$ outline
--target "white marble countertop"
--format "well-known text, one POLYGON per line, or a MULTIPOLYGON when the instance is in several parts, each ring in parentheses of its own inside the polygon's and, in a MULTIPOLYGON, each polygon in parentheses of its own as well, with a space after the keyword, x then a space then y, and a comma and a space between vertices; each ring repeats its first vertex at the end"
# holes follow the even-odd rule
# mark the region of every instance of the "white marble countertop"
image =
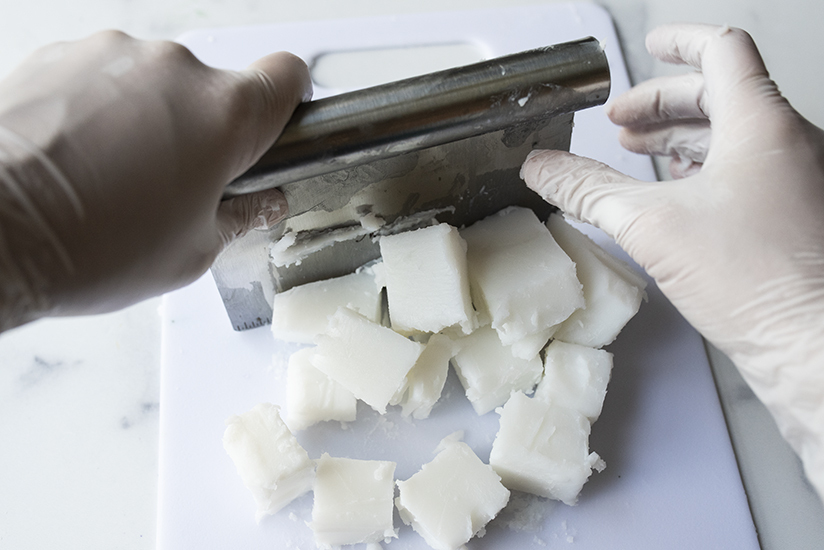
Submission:
MULTIPOLYGON (((155 544, 160 340, 159 299, 153 299, 118 313, 87 318, 47 320, 0 335, 0 548, 35 549, 153 548, 155 544)), ((217 0, 47 0, 0 0, 0 78, 34 49, 49 42, 78 38, 103 28, 118 28, 142 38, 172 38, 194 28, 381 14, 479 8, 534 2, 497 0, 371 0, 288 2, 283 0, 234 2, 217 0)), ((759 45, 774 79, 797 109, 818 126, 824 126, 824 103, 820 99, 820 86, 824 86, 824 34, 820 33, 824 4, 816 0, 754 1, 745 4, 731 0, 696 0, 676 3, 665 0, 609 0, 601 2, 614 17, 634 82, 674 70, 647 57, 643 44, 644 34, 659 23, 677 21, 725 23, 749 30, 759 45)), ((723 356, 711 349, 716 380, 763 548, 824 548, 824 510, 800 474, 800 464, 780 438, 770 418, 723 356)))

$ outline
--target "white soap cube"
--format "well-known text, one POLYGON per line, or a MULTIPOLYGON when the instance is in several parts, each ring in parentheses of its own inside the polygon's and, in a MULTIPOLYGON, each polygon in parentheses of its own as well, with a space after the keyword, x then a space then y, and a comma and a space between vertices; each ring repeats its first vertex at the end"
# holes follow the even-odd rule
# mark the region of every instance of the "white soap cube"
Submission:
POLYGON ((381 318, 381 288, 376 281, 375 271, 372 267, 360 268, 354 273, 340 277, 305 284, 275 295, 273 302, 272 325, 271 329, 276 339, 290 342, 307 344, 314 343, 316 336, 324 332, 329 318, 340 307, 349 307, 374 322, 379 322, 381 318))
POLYGON ((393 524, 394 473, 395 462, 333 458, 325 452, 317 462, 317 471, 314 486, 314 500, 311 527, 318 545, 325 548, 360 543, 375 543, 398 536, 393 524))
POLYGON ((585 307, 574 312, 557 330, 554 337, 564 341, 598 348, 611 343, 629 320, 636 314, 645 295, 646 282, 626 264, 608 254, 586 236, 563 220, 560 215, 552 215, 547 224, 558 243, 576 264, 578 277, 583 284, 585 307))
POLYGON ((404 334, 419 332, 437 332, 447 327, 458 325, 467 335, 475 327, 475 316, 470 296, 466 262, 466 245, 456 228, 443 223, 416 230, 382 237, 380 240, 390 317, 393 329, 404 334))
POLYGON ((595 422, 601 412, 613 364, 612 354, 607 351, 555 340, 546 348, 544 364, 544 376, 535 391, 535 397, 550 401, 553 404, 577 410, 586 416, 590 422, 595 422))
POLYGON ((534 357, 528 360, 513 356, 509 347, 503 345, 497 332, 490 327, 483 327, 458 341, 459 350, 454 358, 453 363, 459 378, 474 409, 480 416, 505 403, 513 391, 522 391, 531 392, 540 379, 543 371, 543 367, 540 357, 534 357))
POLYGON ((494 442, 490 456, 490 464, 500 476, 504 485, 510 489, 558 500, 570 505, 575 504, 582 488, 594 469, 600 471, 606 466, 596 453, 590 453, 588 447, 590 424, 586 417, 576 410, 554 405, 542 399, 530 398, 519 392, 513 395, 500 412, 500 428, 494 442))
POLYGON ((314 367, 310 360, 315 348, 304 348, 292 354, 289 359, 287 370, 287 415, 286 422, 292 431, 302 430, 318 422, 333 420, 347 422, 356 420, 357 400, 351 392, 314 367))
POLYGON ((405 384, 407 374, 417 361, 425 346, 412 341, 388 328, 381 326, 346 308, 340 308, 330 317, 326 333, 318 336, 315 351, 310 358, 311 364, 383 415, 391 399, 405 384))
POLYGON ((498 331, 503 342, 508 346, 524 338, 553 328, 585 304, 581 285, 576 276, 575 265, 555 241, 546 227, 531 210, 519 207, 509 207, 472 225, 461 232, 468 245, 467 257, 472 295, 476 308, 491 319, 492 327, 498 331))
POLYGON ((452 441, 445 443, 437 456, 406 481, 398 481, 399 494, 396 503, 401 519, 423 537, 429 546, 437 550, 455 550, 467 543, 474 536, 482 536, 484 528, 508 502, 510 492, 502 485, 498 475, 478 458, 469 446, 461 442, 452 441))
POLYGON ((402 405, 402 416, 412 416, 417 419, 423 419, 428 418, 432 408, 440 397, 448 374, 449 361, 454 356, 456 349, 455 342, 448 337, 441 334, 434 334, 429 339, 418 360, 407 375, 406 387, 391 401, 392 405, 402 405))
POLYGON ((223 446, 233 461, 244 484, 252 493, 257 505, 257 522, 265 515, 274 514, 290 502, 311 489, 314 475, 314 464, 281 419, 278 406, 263 402, 244 414, 231 416, 226 422, 227 426, 223 438, 223 446))

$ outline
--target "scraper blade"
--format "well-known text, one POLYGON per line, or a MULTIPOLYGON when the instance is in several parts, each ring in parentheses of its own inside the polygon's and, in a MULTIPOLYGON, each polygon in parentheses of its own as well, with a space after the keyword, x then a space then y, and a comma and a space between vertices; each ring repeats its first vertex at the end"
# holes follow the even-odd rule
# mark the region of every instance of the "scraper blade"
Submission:
POLYGON ((574 111, 605 103, 609 92, 609 72, 603 47, 591 38, 507 56, 315 101, 300 106, 280 138, 252 169, 226 187, 226 198, 278 186, 285 193, 290 209, 289 217, 271 230, 253 231, 229 246, 217 259, 211 270, 234 329, 244 330, 270 323, 273 296, 297 285, 345 274, 378 257, 378 236, 444 221, 460 228, 510 205, 527 206, 545 220, 552 208, 525 186, 519 176, 520 166, 529 151, 536 148, 569 150, 574 111))

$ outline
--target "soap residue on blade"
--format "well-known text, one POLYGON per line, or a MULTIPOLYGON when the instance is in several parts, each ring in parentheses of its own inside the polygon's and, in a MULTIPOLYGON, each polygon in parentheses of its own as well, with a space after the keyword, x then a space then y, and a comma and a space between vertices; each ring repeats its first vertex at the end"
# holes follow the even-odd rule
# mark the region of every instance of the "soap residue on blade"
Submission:
POLYGON ((295 232, 287 233, 277 241, 270 246, 270 257, 273 264, 278 267, 282 267, 300 264, 302 260, 311 254, 338 242, 351 240, 368 235, 372 232, 360 225, 344 227, 317 231, 295 232))
POLYGON ((269 246, 270 261, 277 267, 285 267, 293 265, 300 265, 303 259, 320 250, 340 242, 353 240, 369 236, 373 238, 407 231, 432 225, 438 223, 436 216, 448 212, 454 212, 454 205, 442 208, 427 210, 398 218, 391 223, 386 223, 382 217, 366 209, 359 216, 357 225, 301 231, 289 231, 269 246))
POLYGON ((438 223, 437 216, 441 214, 455 212, 455 206, 444 207, 416 212, 407 216, 398 217, 391 223, 386 224, 375 232, 374 236, 380 236, 396 234, 434 225, 438 223))

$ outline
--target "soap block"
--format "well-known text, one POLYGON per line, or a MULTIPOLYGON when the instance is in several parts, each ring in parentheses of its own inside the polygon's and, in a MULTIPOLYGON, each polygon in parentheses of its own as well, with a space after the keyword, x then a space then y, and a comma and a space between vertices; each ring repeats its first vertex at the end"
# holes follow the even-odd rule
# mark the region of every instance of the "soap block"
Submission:
POLYGON ((381 318, 382 301, 381 288, 376 281, 375 270, 371 267, 365 267, 349 275, 305 284, 274 295, 271 329, 276 339, 289 342, 304 344, 314 343, 315 338, 325 331, 329 318, 340 307, 349 307, 374 322, 379 322, 381 318))
POLYGON ((587 237, 569 224, 559 215, 551 215, 548 222, 548 227, 558 243, 576 264, 578 277, 583 285, 585 307, 576 311, 560 325, 553 337, 564 341, 596 348, 602 347, 612 342, 630 319, 637 313, 645 296, 646 281, 626 264, 610 255, 587 237))
POLYGON ((313 366, 341 385, 381 414, 386 413, 386 407, 395 394, 405 385, 407 374, 417 361, 425 346, 420 343, 412 341, 388 328, 373 322, 347 308, 340 308, 330 317, 326 332, 317 337, 317 346, 309 361, 313 366))
POLYGON ((262 402, 246 413, 231 416, 226 422, 227 426, 223 438, 223 445, 233 462, 244 484, 253 494, 257 507, 256 521, 260 521, 263 516, 276 513, 294 499, 309 491, 312 487, 315 467, 305 450, 301 447, 280 416, 278 406, 262 402))
POLYGON ((362 543, 375 543, 397 536, 393 523, 394 471, 396 466, 394 462, 331 457, 325 452, 317 462, 317 471, 314 486, 314 500, 311 526, 317 545, 323 548, 362 543))
POLYGON ((433 334, 428 340, 423 351, 415 364, 407 375, 406 387, 393 398, 391 404, 402 406, 402 416, 406 417, 411 415, 416 419, 423 419, 428 418, 432 408, 441 396, 447 378, 449 362, 455 352, 455 343, 447 336, 440 334, 433 334))
POLYGON ((590 429, 590 423, 584 415, 573 409, 555 405, 541 399, 528 397, 520 392, 513 394, 504 407, 500 410, 500 428, 495 438, 490 456, 490 464, 507 488, 561 501, 569 505, 575 504, 582 488, 594 469, 601 471, 606 466, 597 454, 588 450, 590 429))
POLYGON ((445 441, 443 448, 432 461, 426 464, 406 481, 398 481, 399 495, 395 502, 402 520, 423 537, 428 545, 437 550, 457 550, 475 536, 482 536, 484 528, 508 502, 510 493, 501 483, 500 478, 490 467, 479 459, 467 444, 457 441, 445 441))
POLYGON ((607 351, 555 340, 546 348, 544 363, 544 376, 536 388, 534 396, 548 401, 553 404, 577 410, 594 423, 601 412, 613 364, 613 355, 607 351))
POLYGON ((302 430, 318 422, 332 420, 348 422, 356 420, 357 400, 351 392, 314 367, 310 360, 315 348, 303 348, 290 356, 287 368, 286 397, 288 415, 285 421, 292 431, 302 430))
POLYGON ((504 345, 512 345, 524 338, 553 329, 584 304, 582 285, 578 280, 574 263, 555 241, 547 228, 530 209, 519 207, 509 207, 472 225, 461 232, 468 245, 467 258, 473 300, 482 317, 489 317, 493 328, 498 331, 504 345))
POLYGON ((470 296, 466 259, 466 244, 455 228, 444 223, 406 232, 380 238, 380 247, 383 263, 390 317, 393 329, 404 334, 423 332, 435 333, 452 326, 459 326, 464 333, 469 334, 475 327, 475 315, 470 296))
POLYGON ((539 356, 528 360, 516 357, 512 353, 509 347, 503 345, 497 332, 490 327, 483 327, 458 341, 459 350, 452 362, 468 398, 477 414, 482 415, 505 403, 513 391, 522 391, 531 392, 542 376, 543 365, 539 356))

